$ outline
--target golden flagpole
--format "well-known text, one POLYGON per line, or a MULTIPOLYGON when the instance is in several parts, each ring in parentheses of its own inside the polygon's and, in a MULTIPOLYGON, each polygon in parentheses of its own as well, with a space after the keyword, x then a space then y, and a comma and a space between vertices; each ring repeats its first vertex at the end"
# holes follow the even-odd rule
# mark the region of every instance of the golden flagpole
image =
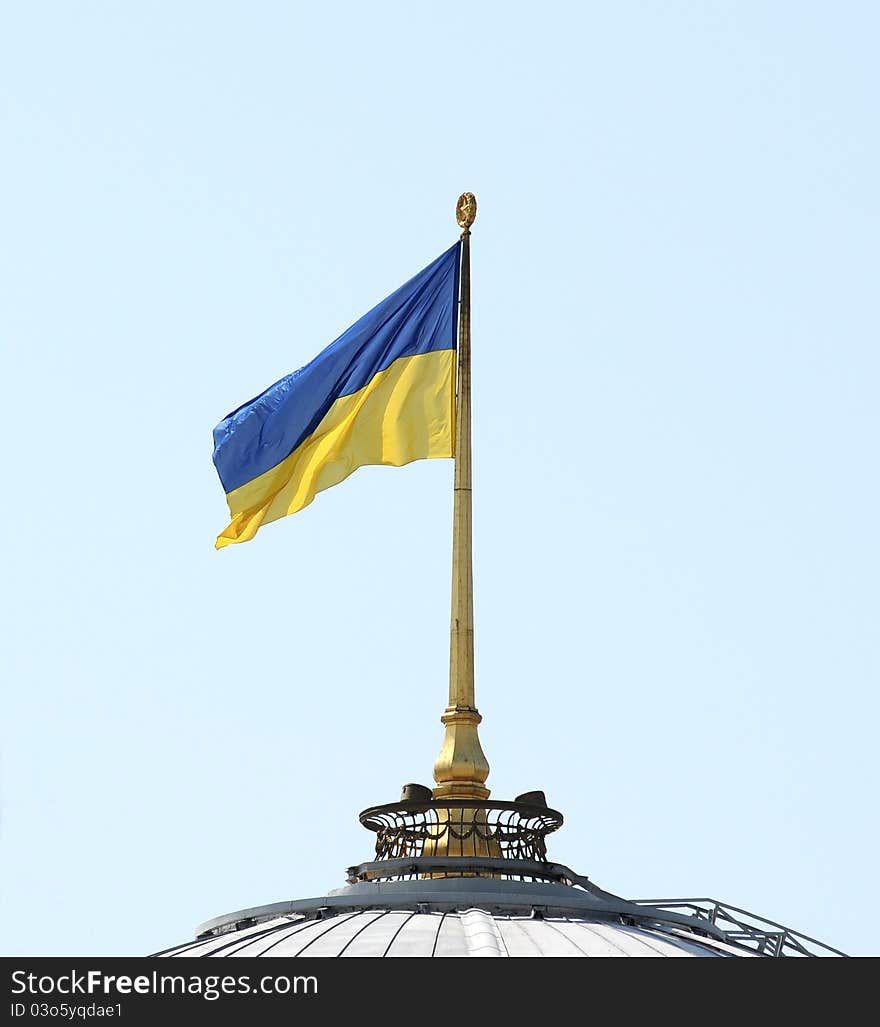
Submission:
POLYGON ((456 209, 457 222, 461 228, 460 309, 459 318, 453 526, 453 557, 450 656, 449 703, 441 718, 446 730, 443 746, 434 766, 434 798, 486 800, 490 793, 485 784, 490 768, 480 745, 477 728, 482 719, 475 705, 472 543, 471 414, 471 376, 470 357, 471 335, 470 286, 470 228, 476 217, 476 199, 472 193, 464 193, 459 198, 456 209))

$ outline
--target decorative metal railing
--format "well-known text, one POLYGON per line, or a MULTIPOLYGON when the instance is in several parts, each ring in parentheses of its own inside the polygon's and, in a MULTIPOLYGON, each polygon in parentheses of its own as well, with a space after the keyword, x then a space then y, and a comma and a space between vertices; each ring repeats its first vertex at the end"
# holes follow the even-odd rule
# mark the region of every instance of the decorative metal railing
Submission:
POLYGON ((375 861, 406 861, 426 859, 444 860, 449 863, 449 873, 453 873, 455 860, 472 859, 494 863, 491 870, 495 877, 501 872, 498 861, 515 861, 536 864, 547 863, 546 836, 563 824, 562 814, 548 807, 521 802, 499 802, 445 799, 440 801, 406 801, 369 808, 360 814, 360 823, 376 834, 375 861))

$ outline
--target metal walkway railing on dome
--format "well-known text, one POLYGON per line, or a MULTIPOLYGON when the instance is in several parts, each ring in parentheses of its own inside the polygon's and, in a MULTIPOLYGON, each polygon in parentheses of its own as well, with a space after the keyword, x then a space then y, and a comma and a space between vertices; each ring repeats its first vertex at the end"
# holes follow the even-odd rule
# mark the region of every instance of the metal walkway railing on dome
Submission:
POLYGON ((639 899, 631 900, 635 905, 684 914, 706 922, 721 930, 727 941, 750 949, 760 955, 774 957, 846 956, 847 954, 815 939, 753 913, 711 898, 683 898, 679 899, 639 899))

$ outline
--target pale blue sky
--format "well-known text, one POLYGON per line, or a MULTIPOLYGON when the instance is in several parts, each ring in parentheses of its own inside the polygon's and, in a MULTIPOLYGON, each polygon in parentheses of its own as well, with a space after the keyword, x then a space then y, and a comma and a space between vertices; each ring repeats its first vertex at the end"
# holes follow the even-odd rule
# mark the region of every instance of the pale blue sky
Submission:
POLYGON ((430 782, 446 703, 452 462, 366 469, 246 545, 213 551, 227 510, 211 461, 211 429, 227 412, 306 360, 455 240, 454 200, 469 188, 481 204, 473 238, 477 696, 495 798, 541 787, 567 819, 549 854, 626 897, 715 895, 853 952, 878 952, 866 898, 876 877, 880 484, 878 480, 878 9, 876 3, 686 2, 501 4, 35 3, 6 5, 0 35, 2 344, 4 361, 3 704, 0 762, 0 952, 141 954, 187 940, 198 922, 244 906, 325 893, 372 850, 357 811, 398 797, 403 782, 430 782))

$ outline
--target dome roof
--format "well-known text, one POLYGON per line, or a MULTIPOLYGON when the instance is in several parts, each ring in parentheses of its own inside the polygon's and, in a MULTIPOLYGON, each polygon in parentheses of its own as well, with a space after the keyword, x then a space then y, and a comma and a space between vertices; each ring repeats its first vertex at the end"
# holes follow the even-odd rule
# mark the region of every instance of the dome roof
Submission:
POLYGON ((562 815, 546 806, 542 793, 531 793, 511 803, 459 800, 436 802, 425 796, 363 811, 360 820, 376 834, 376 860, 348 867, 348 885, 320 897, 279 902, 223 915, 198 927, 195 939, 155 954, 162 957, 215 956, 425 956, 764 956, 839 954, 827 945, 741 909, 709 899, 628 900, 599 888, 591 880, 547 859, 544 837, 562 823, 562 815))
POLYGON ((750 949, 729 941, 723 932, 708 921, 657 907, 634 904, 592 886, 578 887, 563 884, 478 877, 426 880, 360 882, 318 898, 278 903, 232 913, 201 925, 196 939, 156 954, 164 957, 215 956, 564 956, 714 956, 755 955, 750 949))
POLYGON ((270 957, 321 956, 415 957, 602 956, 722 956, 753 955, 735 946, 666 928, 631 926, 577 917, 534 918, 528 915, 500 914, 475 908, 445 913, 410 910, 356 910, 320 918, 294 914, 283 916, 241 930, 188 943, 162 954, 168 956, 265 956, 270 957))

